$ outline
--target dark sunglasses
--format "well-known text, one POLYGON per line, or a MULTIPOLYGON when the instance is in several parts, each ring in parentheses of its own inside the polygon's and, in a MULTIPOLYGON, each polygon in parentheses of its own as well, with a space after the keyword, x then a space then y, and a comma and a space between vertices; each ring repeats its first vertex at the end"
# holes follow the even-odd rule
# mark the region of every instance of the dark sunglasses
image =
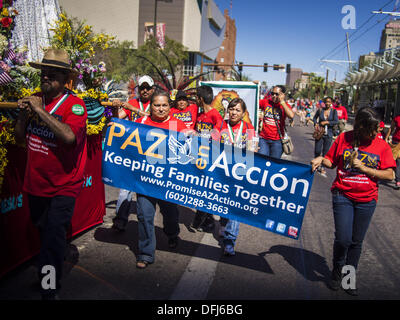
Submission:
POLYGON ((149 91, 153 88, 152 87, 146 86, 141 86, 140 85, 139 90, 145 90, 145 88, 148 92, 149 91))
POLYGON ((271 92, 271 96, 279 96, 279 93, 273 92, 271 92))

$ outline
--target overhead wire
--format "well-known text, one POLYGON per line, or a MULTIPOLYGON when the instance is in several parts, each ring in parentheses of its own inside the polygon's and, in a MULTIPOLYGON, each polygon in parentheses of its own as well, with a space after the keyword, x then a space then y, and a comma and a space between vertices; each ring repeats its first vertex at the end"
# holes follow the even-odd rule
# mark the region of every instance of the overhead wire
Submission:
MULTIPOLYGON (((347 40, 345 39, 337 46, 332 50, 322 57, 320 60, 326 59, 326 58, 335 54, 338 49, 342 50, 342 49, 346 47, 342 45, 344 44, 348 45, 347 44, 347 40)), ((372 13, 371 12, 371 16, 356 30, 350 35, 349 36, 349 43, 351 38, 373 19, 376 16, 372 13)), ((366 31, 354 40, 350 41, 353 42, 358 39, 378 24, 385 20, 387 17, 380 20, 366 31)), ((388 1, 388 2, 381 6, 380 11, 393 2, 395 1, 393 0, 388 1)))

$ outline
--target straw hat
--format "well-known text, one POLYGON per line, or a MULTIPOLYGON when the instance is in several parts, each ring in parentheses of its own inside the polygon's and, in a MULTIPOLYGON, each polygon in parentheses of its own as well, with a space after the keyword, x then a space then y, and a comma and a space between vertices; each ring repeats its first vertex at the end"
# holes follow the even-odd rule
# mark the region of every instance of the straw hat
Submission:
POLYGON ((42 62, 32 62, 28 63, 34 68, 39 69, 44 66, 56 68, 60 68, 66 70, 73 71, 73 70, 70 64, 70 58, 68 52, 63 49, 59 49, 51 48, 46 51, 42 60, 42 62))

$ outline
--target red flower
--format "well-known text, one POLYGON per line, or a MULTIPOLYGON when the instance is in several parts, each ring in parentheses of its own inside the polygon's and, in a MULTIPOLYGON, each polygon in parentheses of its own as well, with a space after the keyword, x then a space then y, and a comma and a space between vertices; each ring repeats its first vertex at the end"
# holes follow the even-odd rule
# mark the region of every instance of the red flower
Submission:
POLYGON ((1 23, 3 27, 8 28, 11 24, 13 21, 13 19, 8 17, 5 17, 1 19, 1 23))

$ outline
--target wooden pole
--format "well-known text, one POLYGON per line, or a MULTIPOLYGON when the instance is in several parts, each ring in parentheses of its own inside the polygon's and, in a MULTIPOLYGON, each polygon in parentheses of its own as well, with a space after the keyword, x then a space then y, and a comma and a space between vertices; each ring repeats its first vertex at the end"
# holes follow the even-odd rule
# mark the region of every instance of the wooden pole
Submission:
MULTIPOLYGON (((0 109, 17 109, 18 107, 18 106, 17 102, 0 102, 0 109)), ((101 105, 104 106, 112 106, 112 102, 101 102, 101 105)))

